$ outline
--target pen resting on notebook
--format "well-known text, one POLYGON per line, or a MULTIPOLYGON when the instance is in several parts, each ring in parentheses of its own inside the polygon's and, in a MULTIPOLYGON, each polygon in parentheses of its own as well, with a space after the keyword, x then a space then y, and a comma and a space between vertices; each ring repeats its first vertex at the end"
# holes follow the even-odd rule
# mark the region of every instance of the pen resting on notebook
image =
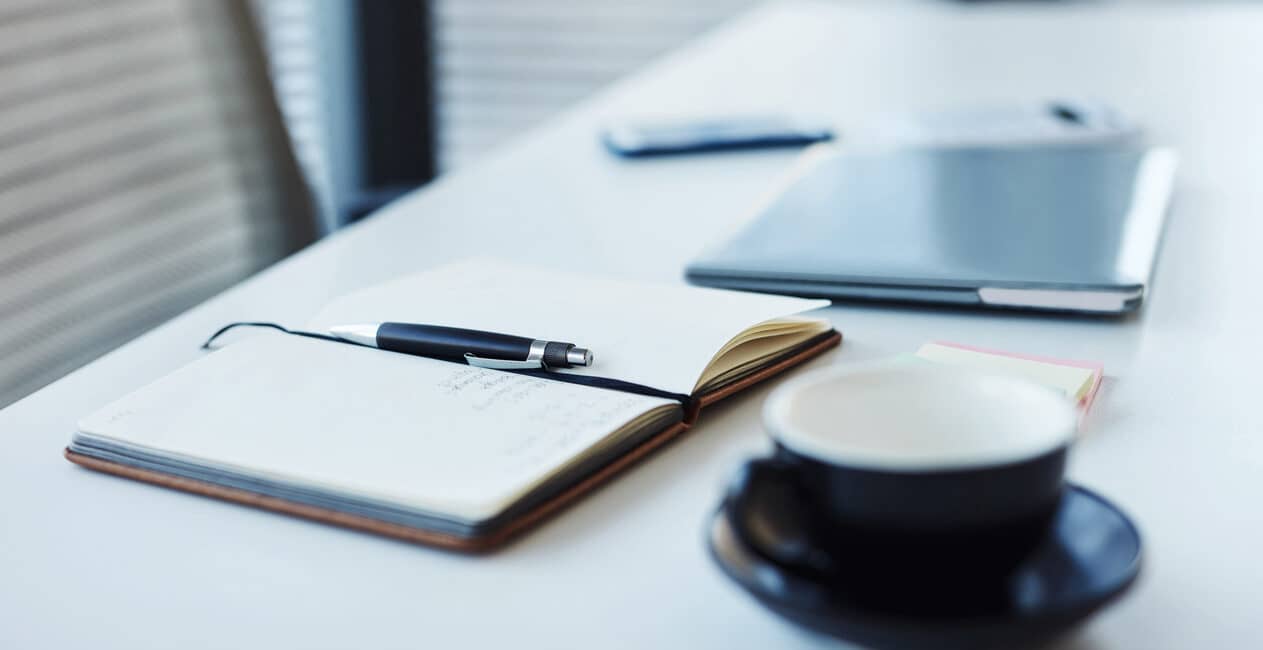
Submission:
POLYGON ((331 335, 354 343, 407 354, 468 363, 475 366, 501 369, 524 368, 564 368, 593 365, 593 353, 572 343, 552 341, 471 329, 408 323, 385 322, 377 323, 333 326, 328 330, 331 335))
MULTIPOLYGON (((404 276, 336 298, 298 330, 260 322, 232 324, 268 327, 289 335, 264 333, 223 345, 169 375, 119 399, 80 421, 66 457, 95 469, 341 525, 459 550, 485 550, 498 546, 584 494, 692 426, 707 405, 736 394, 838 344, 841 337, 826 318, 803 313, 827 302, 627 281, 525 267, 481 258, 404 276), (514 372, 468 366, 470 349, 459 347, 456 363, 413 354, 381 354, 324 333, 351 322, 374 323, 366 343, 381 346, 382 322, 433 323, 485 343, 518 339, 486 332, 525 332, 551 342, 579 336, 602 356, 601 366, 514 372), (573 295, 585 295, 585 309, 573 310, 573 295)), ((485 350, 505 363, 523 363, 534 338, 518 340, 519 361, 485 350)), ((341 329, 346 336, 369 334, 341 329)))

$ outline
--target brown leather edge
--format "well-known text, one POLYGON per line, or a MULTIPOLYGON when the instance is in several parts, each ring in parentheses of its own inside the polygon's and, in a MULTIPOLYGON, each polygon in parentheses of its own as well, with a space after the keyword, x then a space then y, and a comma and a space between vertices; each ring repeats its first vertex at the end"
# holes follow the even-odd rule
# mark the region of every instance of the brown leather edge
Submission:
POLYGON ((703 394, 698 398, 699 408, 703 408, 726 398, 782 373, 813 358, 838 345, 842 342, 842 334, 836 330, 832 330, 815 343, 796 353, 739 380, 715 390, 703 394))
MULTIPOLYGON (((553 515, 674 439, 691 426, 682 422, 668 427, 624 455, 499 529, 478 537, 464 537, 382 521, 368 517, 298 503, 257 493, 94 458, 65 449, 64 455, 71 462, 87 468, 131 479, 307 519, 449 550, 473 553, 486 552, 497 548, 553 515)), ((791 356, 718 390, 699 396, 701 406, 712 404, 770 378, 823 353, 841 342, 842 335, 836 331, 829 336, 791 356)))

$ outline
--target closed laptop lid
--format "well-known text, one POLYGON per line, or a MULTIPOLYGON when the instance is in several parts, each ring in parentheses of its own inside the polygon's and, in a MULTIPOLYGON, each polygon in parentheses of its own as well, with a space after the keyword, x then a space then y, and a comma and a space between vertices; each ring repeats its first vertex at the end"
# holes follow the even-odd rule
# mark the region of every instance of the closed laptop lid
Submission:
POLYGON ((689 266, 689 278, 700 283, 793 293, 794 282, 847 284, 929 289, 1044 289, 1060 291, 1124 290, 1138 294, 1148 280, 1158 247, 1175 167, 1175 155, 1168 150, 1080 146, 1026 148, 904 150, 884 153, 845 153, 835 149, 814 151, 742 231, 689 266))

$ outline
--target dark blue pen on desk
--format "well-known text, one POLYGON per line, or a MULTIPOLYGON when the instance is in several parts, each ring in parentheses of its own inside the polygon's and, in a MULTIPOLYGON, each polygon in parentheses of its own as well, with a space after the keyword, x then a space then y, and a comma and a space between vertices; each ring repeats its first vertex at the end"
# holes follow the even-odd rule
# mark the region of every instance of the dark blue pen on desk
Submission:
POLYGON ((345 325, 328 328, 329 334, 346 341, 389 351, 466 363, 473 366, 497 369, 564 368, 593 365, 593 353, 572 343, 550 341, 484 331, 434 325, 385 322, 384 323, 345 325))

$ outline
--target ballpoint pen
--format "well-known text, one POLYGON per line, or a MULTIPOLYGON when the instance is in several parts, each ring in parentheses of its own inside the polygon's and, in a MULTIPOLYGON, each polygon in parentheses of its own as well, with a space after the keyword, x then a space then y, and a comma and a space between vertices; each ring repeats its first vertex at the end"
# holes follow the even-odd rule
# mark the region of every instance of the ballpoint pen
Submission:
POLYGON ((328 329, 329 334, 343 340, 380 349, 415 355, 467 363, 474 366, 499 369, 562 368, 593 365, 593 355, 591 351, 573 344, 491 332, 434 325, 384 322, 378 323, 335 326, 328 329))

